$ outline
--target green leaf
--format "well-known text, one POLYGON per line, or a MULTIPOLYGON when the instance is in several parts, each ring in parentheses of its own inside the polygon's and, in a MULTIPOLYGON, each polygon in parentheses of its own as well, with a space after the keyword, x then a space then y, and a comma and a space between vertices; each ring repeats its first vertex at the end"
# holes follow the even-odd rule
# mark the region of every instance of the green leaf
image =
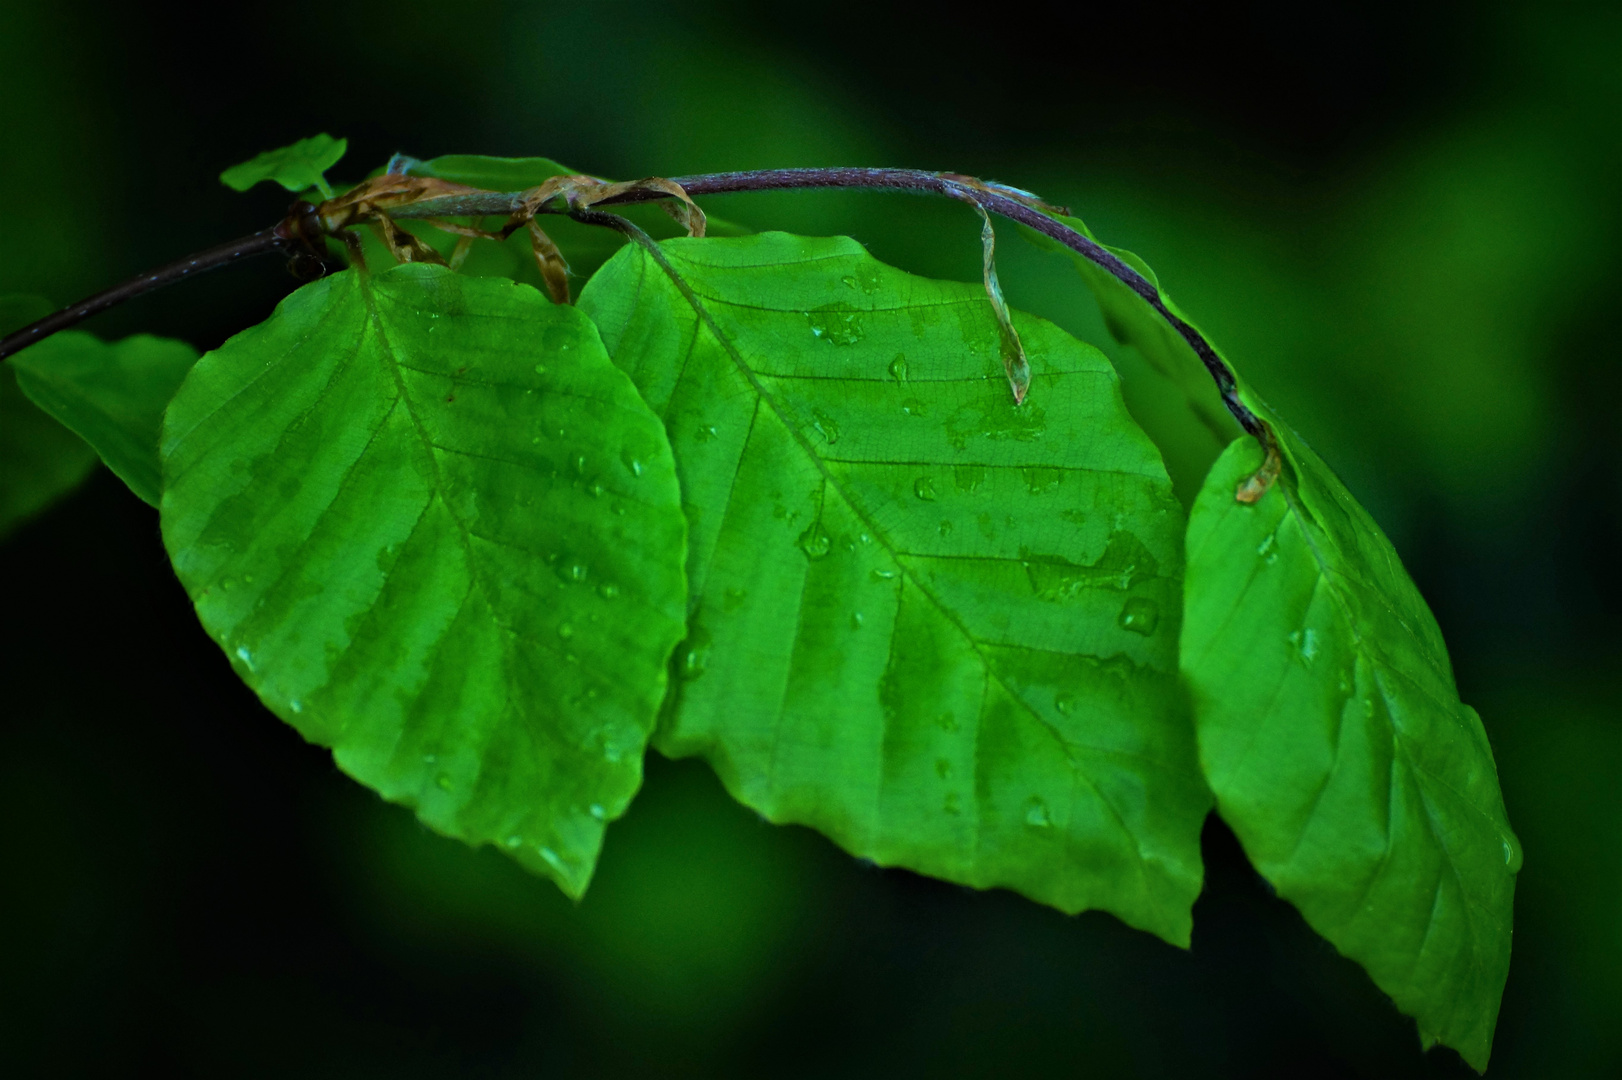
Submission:
POLYGON ((1254 505, 1236 501, 1235 491, 1263 462, 1255 439, 1234 441, 1213 469, 1190 515, 1182 666, 1195 695, 1201 759, 1221 811, 1259 871, 1342 953, 1360 962, 1403 1011, 1417 1018, 1422 1041, 1452 1045, 1478 1070, 1485 1070, 1509 961, 1514 880, 1523 856, 1506 816, 1490 747, 1477 713, 1460 701, 1438 625, 1381 530, 1315 453, 1249 394, 1246 403, 1273 426, 1283 452, 1283 474, 1254 505))
POLYGON ((411 263, 373 277, 343 272, 296 291, 269 320, 200 359, 169 409, 163 435, 165 543, 204 625, 265 704, 312 741, 332 747, 339 766, 448 836, 497 845, 578 897, 589 880, 606 822, 622 814, 639 782, 643 750, 665 690, 667 660, 683 629, 685 529, 668 441, 626 377, 612 366, 590 321, 514 282, 462 277, 436 266, 411 263))
MULTIPOLYGON (((1491 752, 1478 716, 1460 702, 1439 628, 1385 535, 1322 461, 1250 391, 1218 353, 1241 402, 1271 427, 1282 454, 1282 474, 1257 503, 1239 503, 1235 491, 1263 464, 1260 446, 1247 436, 1229 445, 1206 478, 1190 517, 1181 666, 1194 694, 1201 760, 1219 808, 1259 870, 1342 953, 1358 961, 1405 1012, 1416 1017, 1423 1042, 1452 1045, 1478 1070, 1486 1066, 1509 958, 1514 877, 1521 864, 1520 846, 1507 822, 1491 752)), ((1077 260, 1114 333, 1185 385, 1206 372, 1192 348, 1142 297, 1096 265, 1077 260)), ((1110 249, 1157 289, 1154 272, 1129 252, 1110 249)), ((1162 292, 1166 309, 1193 325, 1162 292)))
MULTIPOLYGON (((15 365, 37 345, 0 364, 0 537, 79 486, 95 467, 96 454, 88 445, 29 401, 17 384, 15 365)), ((0 295, 0 336, 49 315, 55 308, 46 299, 34 296, 0 295)))
POLYGON ((1034 317, 1016 316, 1035 373, 1026 406, 1014 407, 1000 360, 999 329, 981 286, 918 279, 877 262, 850 238, 814 239, 771 233, 739 240, 671 240, 661 247, 682 282, 678 285, 642 247, 622 251, 587 285, 580 303, 671 433, 691 532, 690 630, 657 744, 670 755, 704 754, 736 797, 774 821, 811 824, 859 856, 979 887, 1008 886, 1069 912, 1098 907, 1184 946, 1201 877, 1199 830, 1209 806, 1176 667, 1182 516, 1156 451, 1126 415, 1113 371, 1098 352, 1034 317))
POLYGON ((291 192, 300 193, 315 187, 328 199, 333 193, 323 174, 343 157, 347 149, 347 139, 335 139, 323 133, 274 150, 264 152, 247 162, 226 169, 220 176, 222 183, 238 192, 245 192, 262 181, 274 181, 291 192))
POLYGON ((35 404, 83 438, 137 496, 156 507, 162 484, 157 442, 164 410, 199 355, 190 344, 142 334, 109 344, 84 331, 60 332, 22 351, 12 360, 18 385, 35 404))

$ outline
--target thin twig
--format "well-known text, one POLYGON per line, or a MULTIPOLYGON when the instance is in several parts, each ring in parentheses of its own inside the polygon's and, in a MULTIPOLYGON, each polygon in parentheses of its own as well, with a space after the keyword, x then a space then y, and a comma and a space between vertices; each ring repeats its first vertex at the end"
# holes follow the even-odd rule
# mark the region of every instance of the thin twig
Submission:
MULTIPOLYGON (((883 190, 934 194, 974 204, 1050 237, 1107 271, 1147 303, 1190 346, 1216 384, 1225 406, 1245 431, 1270 446, 1272 440, 1265 424, 1239 399, 1235 376, 1204 335, 1170 310, 1155 285, 1101 245, 1075 229, 1009 194, 950 175, 909 169, 831 167, 749 171, 674 177, 669 179, 692 196, 753 191, 820 188, 883 190)), ((442 197, 392 211, 395 218, 510 214, 521 204, 521 192, 442 197)), ((658 191, 637 190, 604 200, 596 206, 623 205, 665 198, 658 191)), ((568 207, 544 206, 542 213, 568 213, 568 207)))
MULTIPOLYGON (((884 190, 934 194, 974 204, 984 210, 1024 225, 1068 247, 1115 277, 1142 299, 1188 344, 1212 377, 1227 408, 1243 429, 1269 447, 1273 441, 1266 424, 1240 401, 1235 376, 1207 339, 1169 309, 1156 286, 1097 242, 1032 205, 1035 197, 955 175, 905 169, 832 167, 746 171, 669 178, 690 196, 751 191, 821 188, 884 190)), ((116 304, 191 275, 229 264, 247 255, 291 250, 295 243, 280 229, 262 232, 169 265, 97 295, 0 340, 0 360, 44 336, 116 304)), ((525 192, 450 195, 390 209, 394 219, 509 215, 523 207, 525 192)), ((624 205, 670 197, 660 189, 632 189, 596 205, 624 205)), ((569 207, 548 205, 538 208, 541 213, 570 213, 569 207)))
POLYGON ((125 301, 185 279, 233 264, 247 257, 286 251, 290 241, 277 235, 275 229, 268 229, 231 242, 214 247, 150 271, 48 316, 0 339, 0 361, 52 334, 71 327, 89 317, 125 301))

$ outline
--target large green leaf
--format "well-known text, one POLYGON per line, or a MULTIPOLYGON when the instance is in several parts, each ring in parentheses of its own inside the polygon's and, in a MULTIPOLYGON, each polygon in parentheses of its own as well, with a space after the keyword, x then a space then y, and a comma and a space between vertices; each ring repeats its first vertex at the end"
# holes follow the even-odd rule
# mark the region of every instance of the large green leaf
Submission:
POLYGON ((198 356, 196 349, 184 342, 141 334, 109 344, 84 331, 63 331, 21 351, 13 360, 18 385, 35 404, 83 438, 139 498, 156 507, 162 485, 157 441, 164 411, 198 356))
MULTIPOLYGON (((79 485, 90 473, 96 462, 96 453, 74 434, 31 403, 18 386, 14 368, 27 350, 0 364, 0 537, 79 485)), ((34 296, 0 295, 0 335, 19 329, 56 310, 46 299, 34 296)))
POLYGON ((1212 470, 1190 516, 1182 665, 1194 692, 1202 762, 1223 814, 1259 871, 1342 953, 1360 962, 1401 1009, 1417 1018, 1423 1042, 1453 1045, 1476 1069, 1485 1069, 1509 961, 1513 891, 1522 853, 1506 817, 1490 746, 1476 712, 1460 701, 1439 628, 1381 530, 1322 461, 1248 393, 1247 404, 1274 428, 1283 454, 1283 474, 1254 505, 1236 500, 1236 490, 1263 462, 1257 441, 1244 437, 1230 446, 1212 470))
POLYGON ((671 240, 662 246, 680 284, 641 247, 624 250, 588 284, 580 303, 665 424, 675 449, 690 526, 691 631, 657 745, 672 755, 705 754, 734 795, 774 821, 810 824, 863 857, 982 887, 1009 886, 1067 911, 1099 907, 1181 945, 1189 941, 1190 906, 1200 887, 1199 828, 1209 807, 1176 668, 1182 515, 1156 451, 1126 415, 1114 374, 1101 354, 1040 320, 1018 317, 1034 374, 1028 403, 1014 407, 1001 364, 998 327, 982 287, 917 278, 874 261, 855 241, 770 234, 735 240, 671 240))
POLYGON ((265 703, 312 741, 332 747, 339 766, 447 835, 499 846, 578 896, 588 882, 606 822, 621 814, 639 783, 642 753, 665 689, 667 661, 683 627, 685 529, 668 441, 628 379, 613 367, 588 319, 514 282, 460 277, 440 267, 412 263, 371 278, 348 271, 300 289, 267 321, 199 360, 169 409, 163 435, 165 543, 205 626, 265 703))

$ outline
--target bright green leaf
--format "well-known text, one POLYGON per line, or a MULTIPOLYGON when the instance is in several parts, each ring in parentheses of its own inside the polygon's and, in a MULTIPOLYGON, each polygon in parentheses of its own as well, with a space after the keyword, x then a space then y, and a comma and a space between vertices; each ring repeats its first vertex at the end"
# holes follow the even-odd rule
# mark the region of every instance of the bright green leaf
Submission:
MULTIPOLYGON (((32 404, 19 388, 13 367, 37 345, 0 364, 0 537, 78 486, 94 468, 97 455, 87 444, 32 404)), ((0 335, 19 329, 56 310, 47 300, 36 296, 0 295, 0 335)))
POLYGON ((84 331, 65 331, 26 348, 13 359, 18 384, 35 404, 82 437, 137 496, 156 507, 162 484, 157 442, 164 410, 197 358, 196 349, 184 342, 141 334, 116 343, 106 343, 84 331))
POLYGON ((347 139, 335 139, 324 133, 297 142, 292 145, 261 153, 250 161, 226 169, 220 176, 222 183, 238 192, 244 192, 263 181, 274 181, 291 192, 299 193, 315 187, 328 199, 333 194, 323 174, 343 157, 347 149, 347 139))
POLYGON ((1509 962, 1513 892, 1522 852, 1506 818, 1491 750, 1477 713, 1460 701, 1439 628, 1384 534, 1323 462, 1264 406, 1247 396, 1247 404, 1273 426, 1283 449, 1285 471, 1253 506, 1235 500, 1236 487, 1262 464, 1258 443, 1246 437, 1232 443, 1213 469, 1190 515, 1182 666, 1195 695, 1202 763, 1221 810, 1259 871, 1342 953, 1360 962, 1403 1011, 1417 1018, 1423 1042, 1452 1045, 1478 1070, 1485 1069, 1509 962))
MULTIPOLYGON (((1248 436, 1230 445, 1209 473, 1191 513, 1181 665, 1194 693, 1202 763, 1219 807, 1258 869, 1343 953, 1358 961, 1405 1012, 1417 1018, 1423 1041, 1453 1045, 1476 1068, 1485 1068, 1509 960, 1513 883, 1522 855, 1505 816, 1493 759, 1478 716, 1460 701, 1439 629, 1383 532, 1323 463, 1227 367, 1241 401, 1273 429, 1282 447, 1284 474, 1254 506, 1235 501, 1236 488, 1261 465, 1261 451, 1248 436)), ((1196 380, 1208 377, 1192 348, 1147 302, 1113 276, 1078 258, 1082 272, 1116 334, 1197 395, 1196 380)), ((1158 289, 1153 272, 1130 252, 1111 250, 1158 289)), ((1189 321, 1162 293, 1167 310, 1189 321)))
POLYGON ((641 756, 665 689, 667 661, 684 625, 684 529, 670 448, 659 423, 608 358, 593 325, 580 313, 513 282, 462 277, 433 265, 410 264, 371 278, 347 271, 300 289, 267 321, 200 359, 169 409, 163 435, 165 543, 205 626, 265 703, 312 741, 332 747, 339 766, 448 836, 497 845, 577 897, 588 882, 606 823, 622 813, 640 781, 641 756))
POLYGON ((857 855, 979 887, 1008 886, 1067 911, 1099 907, 1181 945, 1189 942, 1190 906, 1200 887, 1199 827, 1209 807, 1176 668, 1182 515, 1156 451, 1125 413, 1115 375, 1102 355, 1040 320, 1018 317, 1034 374, 1028 403, 1014 407, 1000 360, 998 327, 981 286, 920 279, 876 262, 852 239, 810 239, 772 233, 738 240, 670 240, 662 248, 685 284, 679 287, 640 246, 621 253, 589 283, 580 301, 671 434, 690 525, 691 634, 678 656, 679 684, 660 729, 662 751, 707 756, 735 796, 774 821, 811 824, 857 855))

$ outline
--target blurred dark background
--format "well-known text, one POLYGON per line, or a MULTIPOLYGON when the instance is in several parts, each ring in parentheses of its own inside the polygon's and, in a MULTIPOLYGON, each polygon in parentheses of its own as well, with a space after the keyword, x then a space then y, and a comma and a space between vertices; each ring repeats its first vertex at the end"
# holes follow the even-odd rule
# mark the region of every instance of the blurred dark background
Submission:
MULTIPOLYGON (((1132 248, 1382 521, 1440 618, 1465 697, 1483 713, 1526 859, 1492 1076, 1602 1076, 1622 1071, 1622 409, 1617 345, 1622 26, 1615 3, 1185 4, 945 10, 871 0, 861 5, 361 1, 332 8, 0 0, 0 292, 42 292, 63 303, 181 254, 270 224, 287 200, 267 187, 238 197, 216 183, 221 168, 322 129, 352 141, 336 177, 358 177, 394 152, 547 155, 609 177, 810 163, 905 165, 996 177, 1072 205, 1106 241, 1132 248)), ((1467 1076, 1451 1050, 1421 1054, 1413 1026, 1258 880, 1221 824, 1207 826, 1208 879, 1187 953, 1095 913, 1070 919, 1006 893, 981 894, 856 862, 807 830, 771 828, 728 800, 704 766, 650 759, 646 791, 609 837, 596 883, 578 906, 496 854, 439 839, 353 783, 260 707, 198 628, 160 549, 156 515, 100 470, 78 492, 0 541, 0 927, 0 1070, 12 1075, 332 1075, 1467 1076)), ((854 235, 885 259, 924 273, 975 280, 978 230, 965 210, 891 195, 734 195, 712 208, 751 226, 854 235)), ((106 337, 151 330, 210 346, 263 317, 294 282, 268 260, 149 297, 90 324, 106 337)), ((1106 345, 1090 302, 1064 265, 1010 240, 1000 247, 1010 300, 1106 345)), ((1143 365, 1110 345, 1130 383, 1143 365)))

